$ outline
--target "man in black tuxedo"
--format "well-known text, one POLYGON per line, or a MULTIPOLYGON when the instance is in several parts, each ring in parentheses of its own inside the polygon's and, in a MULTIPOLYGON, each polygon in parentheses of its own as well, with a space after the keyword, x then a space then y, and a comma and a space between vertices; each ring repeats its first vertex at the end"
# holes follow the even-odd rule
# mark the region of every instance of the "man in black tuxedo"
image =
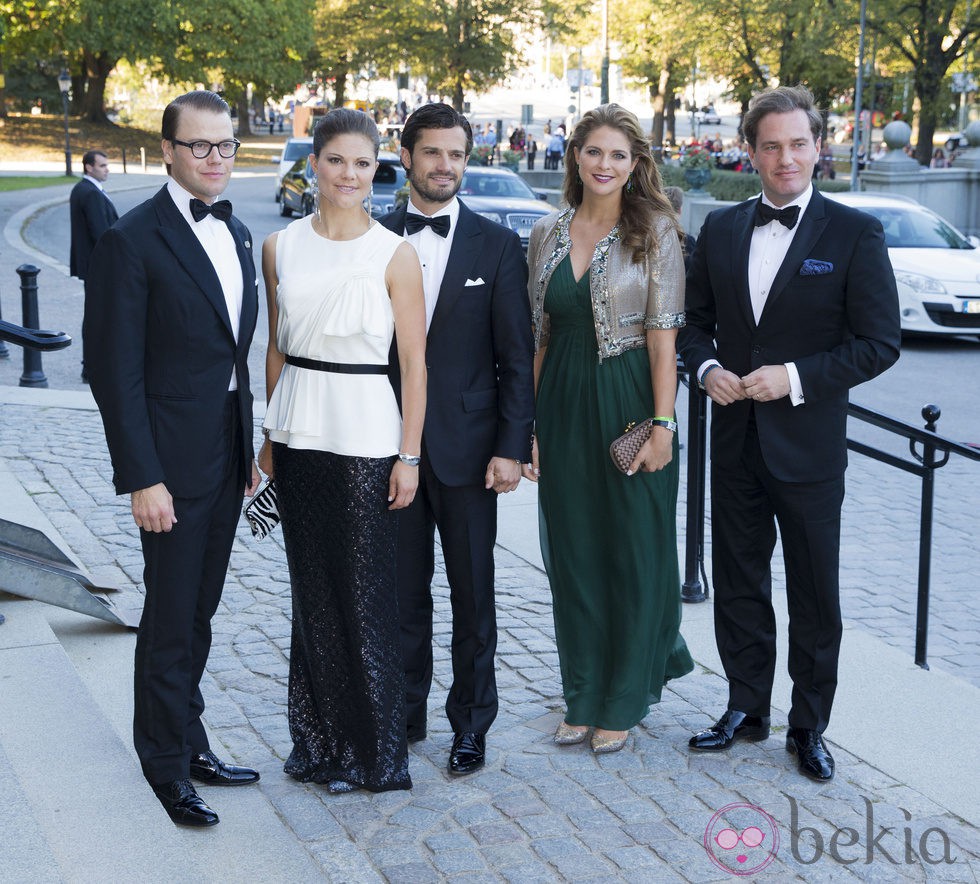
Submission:
MULTIPOLYGON (((106 153, 98 150, 88 150, 83 157, 84 176, 72 189, 69 200, 71 241, 70 246, 70 273, 84 282, 86 278, 91 254, 100 237, 118 218, 118 213, 103 186, 109 174, 109 166, 106 153)), ((83 360, 81 380, 86 383, 88 379, 83 360)))
POLYGON ((216 785, 242 785, 259 780, 257 771, 225 764, 211 751, 201 719, 204 704, 199 685, 210 650, 212 617, 220 599, 243 496, 257 487, 247 355, 257 316, 257 293, 250 234, 218 197, 228 185, 237 150, 228 105, 217 94, 203 90, 183 94, 165 108, 162 124, 162 151, 171 179, 157 194, 127 214, 100 239, 92 256, 87 282, 84 338, 92 390, 102 414, 118 494, 130 493, 134 519, 140 531, 144 560, 145 602, 136 644, 134 742, 147 780, 175 823, 194 826, 214 826, 219 818, 197 794, 190 778, 216 785))
POLYGON ((426 360, 428 369, 427 407, 422 441, 420 482, 414 503, 400 514, 398 562, 399 609, 406 676, 407 727, 410 742, 426 737, 426 703, 432 679, 432 580, 434 569, 434 528, 438 527, 448 577, 453 615, 452 657, 453 679, 445 707, 454 733, 448 772, 463 776, 481 768, 485 761, 485 736, 496 716, 498 703, 494 671, 496 639, 493 548, 496 540, 496 495, 514 490, 520 479, 520 464, 529 460, 533 419, 533 347, 527 291, 527 267, 517 233, 471 212, 456 197, 472 145, 472 132, 466 119, 446 104, 429 104, 409 116, 401 139, 401 156, 410 184, 410 202, 380 221, 415 245, 421 259, 428 325, 426 360))
POLYGON ((715 632, 729 684, 728 710, 714 726, 693 736, 689 746, 696 751, 724 751, 737 740, 767 739, 775 662, 775 621, 771 600, 771 558, 779 525, 785 563, 789 617, 789 670, 793 683, 787 749, 798 756, 800 772, 821 782, 833 778, 834 761, 823 740, 835 692, 842 627, 839 600, 840 515, 844 490, 848 389, 883 372, 899 358, 900 326, 896 286, 880 223, 871 216, 826 199, 810 184, 820 145, 821 119, 805 87, 780 87, 755 96, 742 122, 750 157, 762 180, 763 196, 710 214, 703 225, 687 278, 687 324, 677 341, 687 366, 712 399, 711 488, 715 632))

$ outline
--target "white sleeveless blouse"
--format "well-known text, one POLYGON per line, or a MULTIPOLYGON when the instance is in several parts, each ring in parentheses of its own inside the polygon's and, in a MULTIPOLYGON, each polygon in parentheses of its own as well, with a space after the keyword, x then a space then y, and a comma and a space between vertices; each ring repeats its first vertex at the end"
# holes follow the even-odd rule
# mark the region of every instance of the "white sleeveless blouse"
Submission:
MULTIPOLYGON (((403 239, 376 222, 362 235, 350 241, 331 241, 313 231, 313 215, 294 221, 278 234, 276 250, 278 324, 275 341, 282 354, 326 362, 386 365, 394 330, 393 314, 385 280, 386 267, 403 239)), ((264 424, 271 440, 293 448, 321 450, 348 456, 387 457, 398 453, 401 440, 401 419, 387 374, 353 374, 322 371, 285 364, 269 403, 264 424)))

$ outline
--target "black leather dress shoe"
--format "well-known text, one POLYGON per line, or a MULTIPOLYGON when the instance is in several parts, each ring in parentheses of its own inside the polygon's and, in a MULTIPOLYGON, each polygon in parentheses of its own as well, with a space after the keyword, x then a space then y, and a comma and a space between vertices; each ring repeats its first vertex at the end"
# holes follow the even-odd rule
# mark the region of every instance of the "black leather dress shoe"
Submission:
POLYGON ((192 756, 190 762, 190 774, 192 778, 210 785, 233 786, 248 785, 261 779, 259 773, 253 769, 226 764, 217 758, 213 751, 208 751, 192 756))
POLYGON ((723 751, 729 749, 734 742, 741 740, 756 742, 765 740, 769 737, 770 720, 769 716, 751 716, 736 710, 727 710, 715 725, 692 736, 689 741, 689 748, 695 751, 723 751))
POLYGON ((835 762, 824 742, 822 736, 818 731, 799 728, 788 728, 786 747, 789 752, 798 756, 800 773, 818 782, 828 782, 833 778, 835 770, 835 762))
POLYGON ((467 775, 485 766, 485 735, 474 733, 456 733, 454 737, 449 759, 448 768, 450 774, 458 776, 467 775))
POLYGON ((153 791, 174 823, 178 825, 197 827, 207 827, 216 825, 219 821, 217 814, 200 798, 190 780, 184 779, 153 786, 153 791))

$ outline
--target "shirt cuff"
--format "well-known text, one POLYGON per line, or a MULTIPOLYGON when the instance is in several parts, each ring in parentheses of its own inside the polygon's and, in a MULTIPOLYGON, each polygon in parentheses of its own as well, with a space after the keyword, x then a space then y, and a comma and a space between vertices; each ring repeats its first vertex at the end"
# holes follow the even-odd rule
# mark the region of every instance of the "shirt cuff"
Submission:
POLYGON ((805 400, 798 370, 794 362, 784 363, 788 373, 790 384, 790 397, 791 403, 794 407, 805 404, 805 400))
POLYGON ((702 363, 697 370, 696 375, 697 383, 703 388, 702 379, 707 368, 711 366, 721 366, 720 362, 716 359, 709 359, 702 363))

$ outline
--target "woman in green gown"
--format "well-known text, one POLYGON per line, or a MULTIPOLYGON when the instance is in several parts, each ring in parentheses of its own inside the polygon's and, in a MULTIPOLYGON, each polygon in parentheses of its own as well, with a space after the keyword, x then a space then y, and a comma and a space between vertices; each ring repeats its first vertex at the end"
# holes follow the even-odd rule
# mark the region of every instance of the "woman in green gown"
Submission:
POLYGON ((566 714, 554 737, 558 744, 582 743, 592 729, 591 748, 598 753, 622 749, 631 727, 645 717, 667 680, 690 672, 694 664, 680 634, 680 601, 676 530, 678 478, 675 403, 677 328, 683 325, 684 271, 678 224, 636 117, 611 103, 586 113, 569 139, 563 193, 567 208, 539 221, 532 232, 529 251, 530 285, 536 344, 536 419, 534 461, 524 469, 525 476, 539 482, 540 530, 543 557, 551 587, 566 714), (625 475, 616 470, 607 449, 631 422, 654 418, 652 433, 625 475))

